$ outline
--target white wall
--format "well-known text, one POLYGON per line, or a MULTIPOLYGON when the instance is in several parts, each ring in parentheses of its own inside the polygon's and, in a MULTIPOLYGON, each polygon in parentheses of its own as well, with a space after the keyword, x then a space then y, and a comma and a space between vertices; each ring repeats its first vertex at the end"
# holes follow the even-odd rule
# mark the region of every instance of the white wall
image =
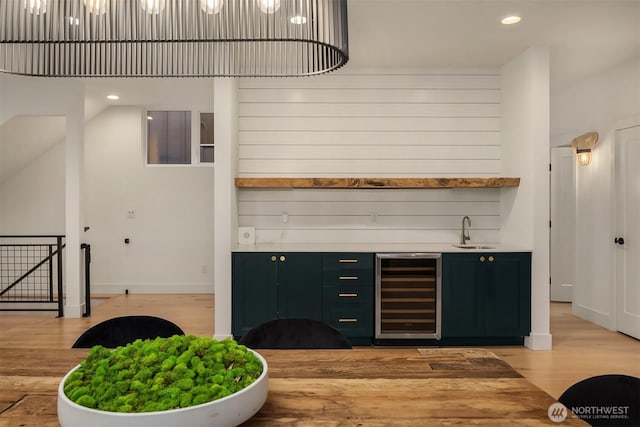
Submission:
MULTIPOLYGON (((239 91, 239 175, 245 177, 258 176, 317 177, 496 176, 501 174, 500 153, 500 75, 495 69, 485 70, 352 70, 306 79, 241 79, 239 91)), ((352 190, 240 190, 239 195, 239 226, 256 226, 256 241, 261 242, 335 242, 452 243, 459 239, 462 216, 468 215, 472 218, 471 237, 475 242, 497 242, 499 238, 499 191, 495 189, 451 190, 396 190, 392 191, 352 190)))
MULTIPOLYGON (((148 167, 144 166, 142 137, 143 115, 141 107, 116 107, 107 110, 86 124, 83 141, 86 155, 83 161, 70 160, 68 145, 62 141, 4 182, 0 189, 2 234, 68 233, 69 208, 65 203, 68 168, 80 168, 84 171, 82 207, 86 208, 86 217, 77 224, 91 226, 90 232, 80 234, 81 241, 93 244, 92 285, 94 293, 123 292, 126 288, 133 292, 176 293, 213 292, 214 261, 213 256, 213 167, 148 167), (130 208, 136 211, 136 219, 127 219, 127 212, 130 208), (122 242, 128 236, 132 243, 127 246, 122 242)), ((63 92, 72 83, 66 80, 17 78, 0 74, 2 107, 0 117, 4 122, 19 114, 64 114, 66 106, 55 89, 63 92), (47 95, 46 100, 38 99, 38 93, 47 95), (31 99, 31 103, 22 102, 25 97, 31 99)), ((213 111, 213 79, 182 79, 175 81, 158 81, 153 88, 156 100, 150 108, 191 108, 204 111, 213 111)), ((84 105, 83 91, 78 89, 80 106, 84 105)), ((73 96, 68 103, 78 101, 73 96)), ((74 81, 82 87, 82 81, 74 81)))
MULTIPOLYGON (((65 200, 65 277, 65 315, 69 317, 80 317, 84 310, 84 302, 82 298, 81 228, 84 221, 82 207, 82 196, 80 185, 82 178, 83 139, 84 127, 84 87, 78 79, 56 79, 55 83, 50 80, 17 76, 0 73, 0 125, 19 115, 65 116, 64 164, 65 168, 64 191, 60 196, 65 200)), ((4 203, 5 210, 11 208, 4 203)), ((12 233, 6 228, 3 232, 12 233)))
MULTIPOLYGON (((65 148, 64 141, 60 141, 33 161, 3 182, 0 186, 0 234, 25 235, 65 235, 65 148)), ((36 119, 32 124, 37 125, 36 119)))
POLYGON ((569 144, 574 137, 589 131, 599 132, 600 139, 594 150, 592 164, 587 167, 577 166, 576 171, 576 282, 573 291, 573 313, 607 328, 615 329, 615 272, 613 267, 614 248, 614 194, 613 187, 614 140, 616 124, 623 120, 640 117, 640 59, 635 59, 576 83, 554 94, 552 106, 553 116, 552 126, 554 143, 561 145, 569 144))
POLYGON ((86 233, 86 239, 92 246, 92 288, 95 293, 123 292, 126 288, 133 292, 190 293, 213 292, 213 168, 181 166, 146 166, 143 154, 143 127, 144 109, 136 107, 111 107, 88 123, 86 135, 85 174, 86 225, 92 228, 86 233), (128 210, 135 211, 135 219, 128 218, 128 210), (126 246, 124 238, 129 238, 131 243, 126 246))
POLYGON ((501 203, 501 241, 508 244, 523 245, 532 249, 532 320, 531 335, 525 339, 526 345, 534 349, 551 349, 551 338, 549 320, 549 153, 549 50, 542 47, 532 47, 505 65, 502 70, 503 109, 502 156, 502 169, 506 175, 521 176, 520 186, 516 189, 503 189, 501 203))

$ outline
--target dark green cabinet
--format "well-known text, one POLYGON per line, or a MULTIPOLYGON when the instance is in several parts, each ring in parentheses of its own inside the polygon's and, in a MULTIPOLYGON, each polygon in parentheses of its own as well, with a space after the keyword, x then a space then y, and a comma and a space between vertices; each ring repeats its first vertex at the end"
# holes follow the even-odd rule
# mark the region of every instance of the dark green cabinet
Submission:
POLYGON ((374 253, 325 253, 322 257, 322 291, 323 321, 332 326, 344 335, 355 345, 371 345, 373 333, 374 281, 374 253))
POLYGON ((321 301, 322 297, 321 280, 321 255, 312 253, 232 253, 232 332, 235 337, 243 336, 249 329, 265 321, 278 318, 305 318, 322 320, 321 301))
POLYGON ((531 303, 531 254, 527 252, 511 253, 473 253, 465 254, 443 254, 442 291, 442 338, 481 338, 524 337, 530 333, 531 303))
POLYGON ((271 253, 237 252, 232 254, 232 334, 237 338, 242 336, 251 328, 263 322, 278 318, 307 318, 321 320, 339 330, 354 344, 371 344, 373 333, 374 254, 370 253, 271 253))

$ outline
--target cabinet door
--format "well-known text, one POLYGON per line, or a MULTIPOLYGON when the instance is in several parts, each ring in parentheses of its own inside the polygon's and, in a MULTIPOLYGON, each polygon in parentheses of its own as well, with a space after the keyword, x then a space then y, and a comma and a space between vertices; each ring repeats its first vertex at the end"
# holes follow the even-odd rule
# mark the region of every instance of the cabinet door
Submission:
POLYGON ((316 253, 280 253, 278 257, 278 271, 279 293, 278 297, 279 307, 279 318, 304 318, 322 320, 321 267, 321 255, 316 253))
POLYGON ((242 336, 251 328, 261 323, 278 317, 278 294, 277 279, 278 265, 276 253, 232 253, 232 260, 232 334, 237 337, 242 336))
POLYGON ((531 255, 527 253, 496 253, 491 255, 494 261, 485 263, 489 273, 488 279, 486 283, 485 310, 485 335, 490 336, 524 336, 530 333, 530 299, 531 255))
POLYGON ((485 290, 483 284, 486 279, 486 270, 480 260, 481 254, 476 253, 472 254, 444 254, 442 264, 442 337, 476 337, 485 335, 484 312, 484 294, 485 290))

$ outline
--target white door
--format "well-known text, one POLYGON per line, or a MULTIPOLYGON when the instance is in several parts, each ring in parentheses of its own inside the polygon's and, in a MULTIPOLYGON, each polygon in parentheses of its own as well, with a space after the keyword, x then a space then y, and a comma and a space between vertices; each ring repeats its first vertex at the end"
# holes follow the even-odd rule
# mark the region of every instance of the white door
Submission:
POLYGON ((616 248, 616 330, 640 339, 640 170, 638 163, 640 156, 640 126, 616 131, 616 203, 617 235, 613 237, 616 248))
POLYGON ((573 149, 569 147, 559 147, 551 149, 551 199, 550 206, 551 210, 550 251, 550 266, 551 280, 550 299, 553 301, 572 302, 572 289, 575 278, 575 258, 576 254, 575 241, 575 217, 576 213, 575 186, 575 155, 573 149))

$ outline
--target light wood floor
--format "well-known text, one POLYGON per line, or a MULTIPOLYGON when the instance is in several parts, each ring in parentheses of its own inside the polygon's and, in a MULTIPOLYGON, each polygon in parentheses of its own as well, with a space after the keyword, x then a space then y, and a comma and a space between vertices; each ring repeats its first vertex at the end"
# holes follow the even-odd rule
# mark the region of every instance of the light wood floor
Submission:
MULTIPOLYGON (((551 303, 551 330, 553 337, 553 351, 532 351, 523 347, 494 347, 490 349, 518 371, 532 383, 556 398, 567 388, 581 379, 595 375, 613 373, 640 376, 640 341, 582 320, 572 315, 570 303, 551 303)), ((189 334, 212 336, 214 329, 214 306, 213 295, 107 295, 96 299, 91 317, 78 319, 56 318, 54 313, 29 315, 0 313, 0 345, 4 348, 69 348, 80 334, 90 326, 110 317, 139 314, 159 316, 172 321, 189 334)))

